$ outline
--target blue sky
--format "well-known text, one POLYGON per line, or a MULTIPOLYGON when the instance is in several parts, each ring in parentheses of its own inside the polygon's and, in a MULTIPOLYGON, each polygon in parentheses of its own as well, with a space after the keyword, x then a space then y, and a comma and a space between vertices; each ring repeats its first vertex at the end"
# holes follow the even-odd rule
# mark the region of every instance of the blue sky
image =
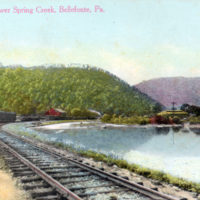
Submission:
POLYGON ((21 64, 28 67, 29 66, 53 63, 61 63, 65 64, 74 63, 78 63, 89 64, 100 67, 113 73, 131 84, 157 77, 174 76, 200 76, 200 0, 90 0, 45 0, 41 1, 37 0, 22 0, 18 1, 14 0, 5 1, 1 0, 0 9, 11 8, 11 13, 4 14, 0 13, 0 62, 5 65, 14 64, 21 64), (36 9, 36 7, 48 8, 52 5, 57 12, 60 5, 66 7, 68 6, 87 7, 93 11, 96 4, 104 9, 105 13, 58 13, 54 14, 50 13, 16 14, 12 13, 14 7, 20 8, 36 9))

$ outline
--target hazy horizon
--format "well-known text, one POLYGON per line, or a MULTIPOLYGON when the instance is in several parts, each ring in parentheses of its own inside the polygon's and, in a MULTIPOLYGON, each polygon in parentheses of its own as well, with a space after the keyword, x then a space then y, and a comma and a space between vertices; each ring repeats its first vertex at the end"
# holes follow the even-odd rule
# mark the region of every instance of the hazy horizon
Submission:
POLYGON ((131 85, 154 78, 183 76, 190 77, 196 77, 200 72, 200 23, 200 1, 196 0, 114 0, 107 1, 99 0, 58 0, 60 1, 48 0, 44 1, 34 0, 27 1, 23 0, 17 1, 11 0, 8 2, 4 1, 0 7, 0 22, 2 26, 0 30, 0 61, 4 65, 20 64, 27 67, 49 63, 62 64, 77 63, 81 63, 99 67, 112 73, 129 83, 131 85), (92 13, 32 13, 13 13, 14 9, 34 9, 38 8, 43 9, 54 8, 57 12, 61 6, 66 7, 87 7, 91 9, 92 13), (104 9, 104 13, 98 12, 93 12, 95 6, 99 6, 104 9), (10 9, 10 13, 2 13, 2 9, 10 9))

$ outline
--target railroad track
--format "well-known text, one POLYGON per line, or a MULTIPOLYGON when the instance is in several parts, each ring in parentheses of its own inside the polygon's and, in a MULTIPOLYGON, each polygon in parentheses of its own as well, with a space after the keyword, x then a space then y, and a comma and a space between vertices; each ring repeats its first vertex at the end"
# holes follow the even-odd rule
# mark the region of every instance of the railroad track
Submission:
POLYGON ((86 199, 89 200, 114 200, 125 199, 134 200, 132 199, 145 200, 153 199, 158 200, 177 200, 179 199, 145 187, 144 186, 130 181, 125 178, 120 177, 115 174, 108 173, 100 169, 92 167, 77 160, 68 158, 50 149, 39 146, 28 139, 17 136, 11 133, 0 131, 0 151, 6 162, 12 171, 15 177, 19 177, 23 185, 23 188, 29 192, 33 199, 40 200, 65 200, 63 199, 76 200, 86 199))

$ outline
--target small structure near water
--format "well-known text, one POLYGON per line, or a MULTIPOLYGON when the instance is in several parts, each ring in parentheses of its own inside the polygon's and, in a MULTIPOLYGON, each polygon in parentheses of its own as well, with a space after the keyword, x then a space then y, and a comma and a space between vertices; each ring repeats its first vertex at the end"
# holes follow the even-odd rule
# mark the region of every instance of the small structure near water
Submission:
POLYGON ((16 120, 16 113, 12 112, 8 112, 0 111, 0 120, 1 124, 3 121, 3 123, 8 122, 15 122, 16 120))
POLYGON ((88 109, 88 111, 94 114, 94 118, 96 118, 96 119, 101 117, 102 115, 100 112, 92 109, 88 109))
POLYGON ((165 110, 150 118, 150 123, 153 124, 179 124, 181 123, 181 119, 182 119, 188 116, 189 114, 187 112, 180 110, 165 110))
POLYGON ((188 116, 188 113, 184 111, 180 110, 166 110, 164 111, 163 111, 157 114, 158 116, 169 117, 176 117, 174 116, 178 117, 182 117, 180 118, 188 116))
POLYGON ((66 117, 66 112, 64 110, 55 108, 50 108, 49 110, 45 112, 45 118, 49 120, 65 119, 66 117))

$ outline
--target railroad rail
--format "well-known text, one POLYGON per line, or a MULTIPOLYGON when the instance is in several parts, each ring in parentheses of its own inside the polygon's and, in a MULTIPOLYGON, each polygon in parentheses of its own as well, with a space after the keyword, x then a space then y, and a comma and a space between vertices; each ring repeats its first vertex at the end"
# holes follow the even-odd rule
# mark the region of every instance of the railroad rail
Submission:
POLYGON ((179 198, 164 194, 136 183, 130 181, 117 175, 109 173, 97 168, 88 165, 74 159, 69 158, 62 154, 36 144, 29 139, 8 132, 2 131, 0 133, 0 149, 5 160, 16 177, 20 177, 24 188, 29 191, 33 199, 40 200, 54 200, 58 199, 62 200, 66 199, 73 200, 78 200, 85 199, 89 200, 100 199, 104 200, 133 199, 150 200, 148 199, 162 200, 180 200, 179 198))

